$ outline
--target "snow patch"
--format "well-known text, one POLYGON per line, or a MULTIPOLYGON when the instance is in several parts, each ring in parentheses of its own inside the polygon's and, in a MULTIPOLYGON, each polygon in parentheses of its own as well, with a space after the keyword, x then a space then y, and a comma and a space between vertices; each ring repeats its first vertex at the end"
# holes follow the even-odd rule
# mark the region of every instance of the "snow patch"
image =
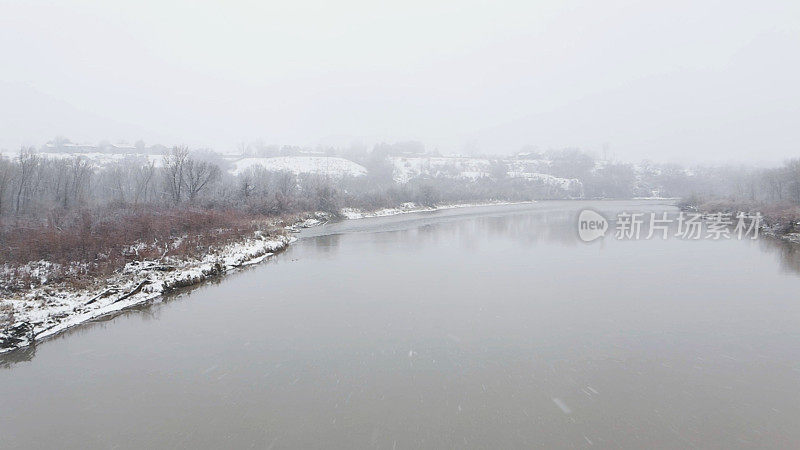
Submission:
POLYGON ((377 210, 366 211, 355 208, 344 208, 340 210, 340 215, 349 220, 391 216, 400 214, 420 212, 428 212, 449 209, 475 207, 486 206, 503 205, 522 204, 535 203, 535 201, 523 201, 519 202, 499 201, 494 202, 450 204, 431 206, 418 205, 412 202, 403 203, 399 207, 393 208, 385 208, 377 210))
POLYGON ((352 161, 338 157, 314 156, 287 156, 285 157, 271 157, 267 158, 253 157, 248 157, 237 160, 233 164, 232 174, 237 175, 252 167, 260 166, 269 171, 286 171, 296 175, 305 174, 311 174, 324 175, 339 178, 350 176, 359 177, 367 174, 367 169, 352 161))

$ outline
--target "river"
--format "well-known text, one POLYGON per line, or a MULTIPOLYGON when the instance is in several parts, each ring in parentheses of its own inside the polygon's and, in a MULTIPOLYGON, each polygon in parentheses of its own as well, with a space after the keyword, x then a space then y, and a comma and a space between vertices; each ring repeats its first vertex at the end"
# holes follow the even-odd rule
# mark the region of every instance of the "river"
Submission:
POLYGON ((797 252, 793 247, 769 240, 616 240, 611 235, 587 245, 577 238, 576 216, 587 205, 610 217, 618 211, 676 211, 665 201, 594 202, 564 201, 448 210, 342 222, 305 230, 301 239, 271 261, 150 305, 72 329, 35 347, 0 356, 0 448, 579 448, 794 447, 800 440, 800 284, 797 252))

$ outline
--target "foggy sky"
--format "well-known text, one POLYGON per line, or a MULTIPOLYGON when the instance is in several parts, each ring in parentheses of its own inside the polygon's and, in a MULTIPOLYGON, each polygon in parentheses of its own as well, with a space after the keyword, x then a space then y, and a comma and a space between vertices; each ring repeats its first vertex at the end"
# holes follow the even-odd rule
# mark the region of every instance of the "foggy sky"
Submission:
POLYGON ((576 147, 599 152, 605 144, 612 155, 625 160, 776 161, 800 155, 800 1, 686 1, 657 2, 544 1, 501 2, 460 0, 452 2, 296 1, 150 1, 0 1, 0 148, 16 149, 21 143, 39 145, 57 135, 92 143, 102 140, 207 146, 227 152, 243 141, 299 145, 347 145, 414 139, 446 154, 470 149, 490 153, 510 153, 527 144, 542 149, 576 147))

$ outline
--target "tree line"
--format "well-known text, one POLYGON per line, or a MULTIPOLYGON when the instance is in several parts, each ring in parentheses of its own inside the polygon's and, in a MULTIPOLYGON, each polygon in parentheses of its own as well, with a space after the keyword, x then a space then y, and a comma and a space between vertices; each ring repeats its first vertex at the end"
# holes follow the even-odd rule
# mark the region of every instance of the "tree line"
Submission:
MULTIPOLYGON (((560 150, 525 157, 548 162, 542 171, 554 176, 581 180, 579 191, 568 191, 536 181, 507 176, 509 160, 491 157, 490 176, 473 180, 448 177, 418 177, 400 185, 392 180, 393 167, 388 158, 396 148, 384 145, 373 150, 341 154, 367 167, 368 175, 360 177, 332 178, 320 175, 270 171, 256 165, 235 175, 227 172, 226 161, 211 151, 190 151, 186 146, 175 146, 161 155, 122 155, 113 163, 100 166, 82 155, 44 156, 31 147, 24 147, 13 157, 0 157, 0 219, 46 220, 50 216, 100 207, 193 207, 218 210, 233 209, 253 214, 272 215, 320 210, 334 212, 343 206, 370 209, 395 206, 406 201, 430 205, 445 202, 504 200, 527 200, 572 197, 594 198, 669 197, 698 197, 800 204, 800 159, 788 161, 781 167, 766 169, 742 167, 692 167, 644 162, 637 164, 599 160, 588 153, 577 150, 560 150)), ((422 150, 409 144, 399 148, 406 154, 422 150)))
POLYGON ((46 220, 49 216, 102 207, 192 207, 217 210, 234 209, 254 214, 273 215, 319 210, 333 212, 344 206, 371 208, 394 206, 406 202, 432 205, 441 202, 474 201, 501 199, 531 199, 562 195, 557 191, 522 180, 454 180, 420 179, 401 185, 393 181, 391 168, 385 155, 360 161, 370 170, 368 176, 336 178, 313 174, 296 174, 284 171, 269 171, 260 166, 251 167, 235 175, 222 168, 219 155, 209 152, 197 152, 181 146, 170 149, 161 158, 144 155, 121 155, 114 163, 99 165, 83 155, 45 156, 30 147, 25 147, 12 157, 0 157, 0 218, 11 219, 46 220))

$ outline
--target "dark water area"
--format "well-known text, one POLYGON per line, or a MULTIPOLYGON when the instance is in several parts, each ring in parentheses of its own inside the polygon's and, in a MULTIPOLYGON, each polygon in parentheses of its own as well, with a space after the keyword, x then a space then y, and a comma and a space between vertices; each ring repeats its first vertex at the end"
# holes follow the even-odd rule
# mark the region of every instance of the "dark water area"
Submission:
POLYGON ((610 217, 618 211, 677 211, 666 202, 561 202, 450 210, 343 222, 305 230, 301 239, 271 261, 161 302, 76 328, 34 347, 0 356, 0 448, 609 448, 718 448, 795 447, 800 440, 800 257, 795 247, 771 240, 615 240, 612 236, 587 244, 577 239, 576 216, 587 205, 610 217))

